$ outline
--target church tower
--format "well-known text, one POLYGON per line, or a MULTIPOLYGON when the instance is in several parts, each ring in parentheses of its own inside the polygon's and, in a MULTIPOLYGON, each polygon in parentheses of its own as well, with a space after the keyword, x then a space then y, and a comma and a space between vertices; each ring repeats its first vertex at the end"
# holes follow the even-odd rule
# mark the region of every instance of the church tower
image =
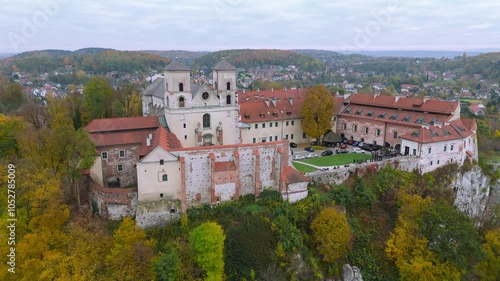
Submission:
POLYGON ((240 140, 238 104, 236 93, 236 68, 223 59, 213 69, 213 78, 215 82, 213 86, 206 84, 201 85, 191 84, 190 75, 190 69, 179 61, 174 61, 167 66, 164 73, 165 84, 165 118, 169 130, 176 135, 183 147, 239 144, 240 140))

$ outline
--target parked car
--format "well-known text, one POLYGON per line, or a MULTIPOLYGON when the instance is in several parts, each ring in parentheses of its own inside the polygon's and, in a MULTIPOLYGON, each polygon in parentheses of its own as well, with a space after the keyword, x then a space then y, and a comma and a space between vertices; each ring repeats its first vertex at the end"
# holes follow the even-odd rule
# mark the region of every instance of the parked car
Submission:
POLYGON ((347 144, 346 143, 342 143, 340 147, 342 149, 346 149, 347 148, 347 144))
POLYGON ((354 148, 353 149, 353 153, 365 153, 365 151, 363 149, 356 147, 354 148))
POLYGON ((373 149, 372 145, 368 144, 364 143, 366 144, 364 144, 361 146, 359 147, 362 149, 366 151, 370 151, 369 152, 373 151, 373 149))
POLYGON ((310 146, 306 147, 305 146, 305 150, 309 152, 314 152, 314 148, 310 146))
POLYGON ((333 154, 333 151, 331 150, 326 150, 322 152, 321 155, 322 156, 328 156, 333 154))
POLYGON ((309 159, 310 158, 318 157, 319 156, 315 153, 310 153, 306 154, 305 158, 309 159))
POLYGON ((360 142, 354 141, 352 144, 352 146, 358 146, 358 143, 360 142))
POLYGON ((359 147, 363 146, 365 143, 364 142, 360 142, 356 145, 359 147))
POLYGON ((290 142, 290 147, 295 148, 297 147, 297 144, 293 142, 290 142))
POLYGON ((338 149, 334 152, 337 154, 344 154, 349 152, 345 149, 338 149))
POLYGON ((305 158, 305 156, 303 155, 295 155, 293 159, 296 160, 306 159, 305 158))

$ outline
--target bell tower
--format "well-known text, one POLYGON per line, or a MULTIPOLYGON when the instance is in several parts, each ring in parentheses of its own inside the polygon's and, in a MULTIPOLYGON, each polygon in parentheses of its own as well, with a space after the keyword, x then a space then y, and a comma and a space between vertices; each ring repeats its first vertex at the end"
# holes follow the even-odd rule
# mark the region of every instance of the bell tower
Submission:
POLYGON ((238 102, 236 95, 236 68, 229 63, 223 58, 217 65, 213 67, 213 71, 212 75, 215 85, 214 87, 217 93, 220 97, 221 102, 221 106, 236 106, 238 102))
POLYGON ((165 81, 166 85, 165 86, 166 90, 165 95, 165 107, 171 109, 183 108, 187 108, 191 107, 192 99, 191 87, 190 78, 190 68, 189 68, 180 62, 175 60, 165 68, 164 73, 165 81))

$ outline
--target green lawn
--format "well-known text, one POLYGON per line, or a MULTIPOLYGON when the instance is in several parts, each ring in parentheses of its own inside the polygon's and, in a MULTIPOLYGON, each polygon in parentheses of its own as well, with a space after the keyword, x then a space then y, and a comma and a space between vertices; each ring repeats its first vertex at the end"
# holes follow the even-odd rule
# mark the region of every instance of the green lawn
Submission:
POLYGON ((351 164, 355 160, 364 160, 372 158, 371 154, 367 153, 349 153, 345 154, 336 154, 329 156, 320 156, 316 158, 313 158, 301 160, 301 162, 312 164, 316 166, 329 166, 340 165, 351 164))
POLYGON ((299 171, 305 173, 313 172, 318 170, 310 166, 302 164, 299 162, 296 161, 292 163, 295 168, 299 171))

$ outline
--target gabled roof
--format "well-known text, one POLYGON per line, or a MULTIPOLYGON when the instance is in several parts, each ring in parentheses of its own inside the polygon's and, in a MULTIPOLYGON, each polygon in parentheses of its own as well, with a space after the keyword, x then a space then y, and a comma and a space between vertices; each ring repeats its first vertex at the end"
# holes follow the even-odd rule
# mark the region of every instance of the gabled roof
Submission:
POLYGON ((150 130, 132 131, 125 131, 106 133, 93 133, 89 135, 97 147, 116 146, 135 144, 140 144, 145 141, 148 135, 154 132, 154 129, 148 129, 150 130))
POLYGON ((149 147, 146 140, 147 136, 143 139, 142 144, 140 148, 138 153, 141 157, 146 155, 159 145, 161 147, 167 151, 171 151, 173 149, 179 149, 183 147, 180 142, 176 136, 163 127, 159 127, 152 135, 149 147))
POLYGON ((308 182, 310 179, 292 167, 290 166, 288 166, 284 168, 284 179, 286 184, 290 184, 304 182, 308 182))
POLYGON ((240 108, 241 121, 247 123, 273 121, 296 119, 301 118, 300 109, 305 99, 305 90, 293 90, 255 91, 246 91, 245 93, 239 92, 238 97, 240 108))
POLYGON ((221 61, 213 67, 213 70, 236 70, 236 68, 229 63, 224 59, 221 61))
POLYGON ((189 68, 179 61, 177 60, 175 60, 170 63, 170 64, 165 67, 165 70, 170 71, 190 71, 190 68, 189 68))
MULTIPOLYGON (((441 126, 425 126, 421 128, 410 133, 405 134, 399 137, 402 139, 406 139, 420 143, 429 143, 445 141, 451 140, 462 139, 469 136, 473 134, 468 125, 464 124, 463 119, 458 119, 451 122, 441 126)), ((467 120, 466 123, 470 123, 467 120)))
POLYGON ((142 95, 149 95, 164 99, 163 98, 166 90, 165 87, 165 81, 163 77, 159 77, 156 79, 142 91, 142 95))
POLYGON ((154 116, 147 116, 145 117, 135 117, 113 118, 95 119, 90 122, 85 128, 90 134, 97 133, 113 132, 124 131, 136 130, 151 129, 157 129, 160 125, 158 117, 154 116))
POLYGON ((445 114, 452 114, 456 110, 460 103, 453 101, 442 101, 434 99, 418 98, 412 98, 378 95, 357 93, 349 97, 346 101, 352 104, 373 106, 397 109, 405 109, 415 111, 438 113, 445 114))

